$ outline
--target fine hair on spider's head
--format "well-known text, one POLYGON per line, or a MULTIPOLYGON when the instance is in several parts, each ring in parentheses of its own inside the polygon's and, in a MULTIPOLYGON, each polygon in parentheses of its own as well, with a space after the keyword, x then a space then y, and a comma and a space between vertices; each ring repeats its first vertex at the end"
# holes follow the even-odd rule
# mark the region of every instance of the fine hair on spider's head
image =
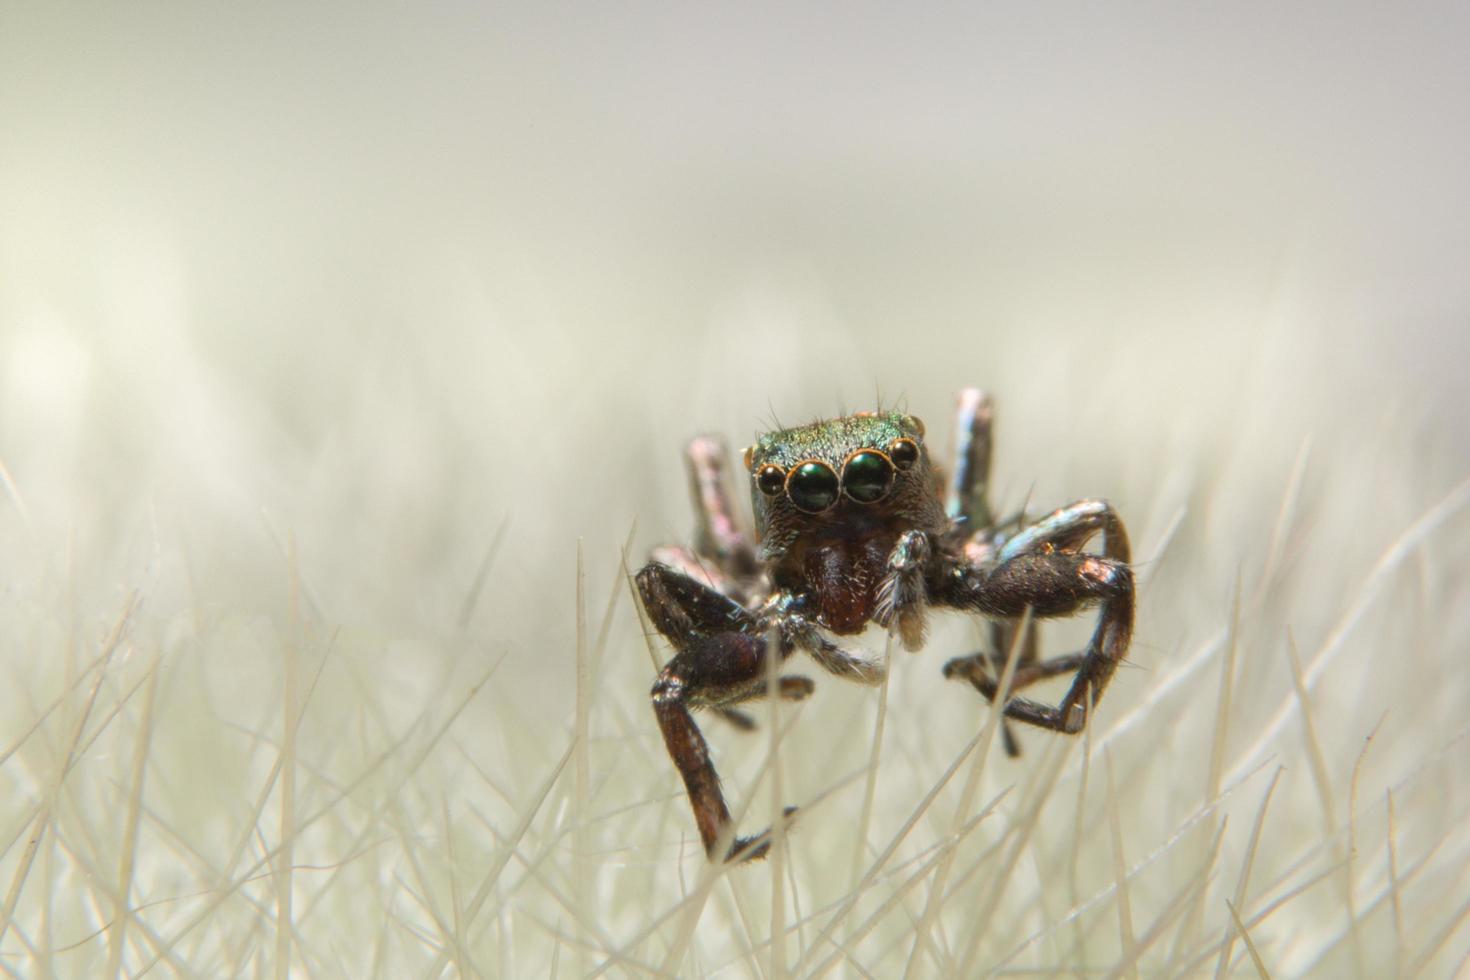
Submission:
POLYGON ((897 518, 909 525, 941 526, 942 516, 933 505, 934 483, 921 420, 899 412, 864 412, 765 433, 744 453, 757 532, 765 558, 778 556, 792 538, 820 524, 865 524, 897 518))

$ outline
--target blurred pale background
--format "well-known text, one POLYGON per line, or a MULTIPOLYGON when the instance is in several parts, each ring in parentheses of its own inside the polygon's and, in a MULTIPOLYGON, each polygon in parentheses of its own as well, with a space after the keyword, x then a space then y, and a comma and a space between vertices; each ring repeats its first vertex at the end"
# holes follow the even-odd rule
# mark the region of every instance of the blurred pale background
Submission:
MULTIPOLYGON (((201 623, 287 621, 293 558, 311 619, 372 666, 386 717, 419 713, 444 672, 475 676, 508 652, 499 677, 551 733, 527 780, 558 755, 571 724, 576 543, 584 542, 594 617, 616 582, 620 546, 637 520, 635 552, 690 533, 679 447, 693 431, 725 432, 737 447, 762 427, 900 399, 942 434, 956 387, 986 385, 1000 401, 997 488, 1006 507, 1108 495, 1128 515, 1142 559, 1178 550, 1156 568, 1134 658, 1151 673, 1222 627, 1240 575, 1249 592, 1297 459, 1314 540, 1277 615, 1310 653, 1386 545, 1470 472, 1470 126, 1470 9, 1463 4, 749 5, 722 11, 690 5, 70 5, 0 4, 0 460, 5 468, 0 564, 18 642, 3 653, 11 677, 50 676, 63 622, 96 641, 134 588, 151 618, 143 646, 186 660, 201 623), (474 582, 504 525, 482 592, 474 582)), ((1423 718, 1449 718, 1466 693, 1462 658, 1465 520, 1456 541, 1420 571, 1421 666, 1450 672, 1423 718)), ((632 665, 598 694, 652 736, 643 701, 651 669, 624 600, 608 658, 632 665)), ((279 659, 266 641, 259 662, 235 655, 203 684, 222 698, 240 684, 270 703, 279 659)), ((1344 718, 1377 719, 1363 697, 1415 699, 1424 682, 1403 669, 1390 681, 1344 680, 1344 718)), ((1389 780, 1453 733, 1438 729, 1386 766, 1389 780)), ((1123 678, 1109 695, 1119 715, 1149 682, 1123 678)), ((935 692, 942 655, 907 664, 935 692)), ((1291 683, 1279 656, 1269 670, 1270 705, 1291 683)), ((688 831, 678 797, 659 841, 688 831)), ((650 740, 660 793, 678 787, 650 740)), ((57 694, 37 679, 35 705, 57 694)))
MULTIPOLYGON (((576 536, 606 552, 639 516, 646 532, 684 534, 676 446, 695 427, 746 439, 770 417, 803 418, 899 397, 934 420, 960 383, 991 386, 1002 400, 1002 466, 1018 495, 1068 460, 1112 453, 1120 466, 1216 464, 1224 451, 1254 454, 1234 419, 1267 420, 1290 452, 1313 431, 1401 416, 1461 463, 1470 457, 1462 369, 1470 360, 1470 131, 1464 124, 1469 16, 1462 6, 1239 5, 1210 12, 1169 5, 930 9, 878 4, 829 9, 447 5, 434 8, 94 8, 7 4, 0 20, 0 446, 33 518, 113 535, 151 505, 256 536, 262 507, 346 564, 323 575, 390 576, 393 591, 454 561, 474 566, 502 515, 525 565, 500 587, 529 601, 564 578, 576 536)), ((1037 483, 1042 502, 1112 488, 1037 483)))

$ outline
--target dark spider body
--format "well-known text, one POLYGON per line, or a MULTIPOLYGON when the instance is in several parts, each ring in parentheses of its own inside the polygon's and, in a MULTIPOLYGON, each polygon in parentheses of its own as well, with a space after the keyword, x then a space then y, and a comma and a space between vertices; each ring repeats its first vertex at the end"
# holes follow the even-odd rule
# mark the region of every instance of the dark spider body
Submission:
POLYGON ((949 526, 928 467, 922 427, 918 420, 895 413, 858 415, 763 435, 746 454, 746 469, 757 476, 767 469, 790 475, 781 493, 767 495, 756 483, 752 492, 760 559, 768 568, 774 589, 809 596, 814 622, 837 635, 852 635, 865 629, 878 606, 889 559, 903 534, 913 531, 940 536, 949 526), (886 490, 880 500, 862 501, 841 490, 828 508, 816 513, 801 509, 792 498, 803 464, 827 468, 818 475, 846 473, 849 460, 864 461, 871 457, 879 461, 870 468, 871 493, 886 490), (894 463, 888 447, 899 447, 914 455, 902 469, 894 463))
MULTIPOLYGON (((994 701, 1007 652, 1018 642, 1017 666, 1003 710, 1006 718, 1066 733, 1078 733, 1127 649, 1133 622, 1134 591, 1126 532, 1115 512, 1104 501, 1079 501, 1025 527, 1020 519, 993 521, 986 498, 991 439, 990 402, 975 388, 961 393, 953 469, 947 480, 931 461, 921 421, 901 413, 863 413, 763 435, 744 454, 755 514, 757 549, 734 520, 724 446, 717 438, 698 437, 686 453, 699 523, 693 549, 661 548, 637 575, 637 588, 654 626, 677 649, 652 688, 652 703, 670 755, 683 777, 706 851, 714 859, 760 859, 769 848, 768 834, 737 839, 708 749, 690 710, 709 707, 743 729, 755 726, 735 705, 768 695, 767 656, 784 660, 800 648, 834 675, 874 685, 883 679, 883 666, 846 652, 827 637, 859 634, 871 622, 889 628, 911 652, 923 646, 927 611, 932 605, 979 613, 992 619, 991 650, 950 660, 943 670, 994 701), (1094 604, 1102 608, 1095 631, 1083 653, 1039 660, 1034 628, 1019 629, 1022 617, 1064 616, 1094 604), (1013 695, 1035 681, 1072 673, 1072 684, 1056 707, 1013 695), (1099 531, 1104 536, 1101 555, 1081 551, 1099 531)), ((809 696, 815 684, 804 676, 782 676, 776 694, 795 701, 809 696)), ((1019 752, 1008 725, 1002 728, 1008 753, 1019 752)))

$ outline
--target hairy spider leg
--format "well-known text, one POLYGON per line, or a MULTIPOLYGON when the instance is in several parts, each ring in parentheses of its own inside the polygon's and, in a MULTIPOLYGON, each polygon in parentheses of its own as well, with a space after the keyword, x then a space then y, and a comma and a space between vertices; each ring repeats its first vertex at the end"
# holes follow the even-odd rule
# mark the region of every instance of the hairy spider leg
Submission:
MULTIPOLYGON (((649 695, 668 751, 685 784, 704 847, 711 860, 721 860, 718 851, 723 841, 730 841, 724 860, 760 858, 770 846, 761 836, 742 838, 732 836, 732 821, 707 744, 690 711, 698 707, 723 708, 766 695, 766 660, 769 644, 758 620, 748 610, 696 579, 668 566, 650 562, 635 576, 639 594, 656 629, 671 642, 677 652, 660 673, 649 695)), ((803 695, 809 693, 811 682, 805 679, 803 695)))
POLYGON ((872 619, 886 628, 896 625, 898 634, 905 649, 913 653, 922 648, 926 633, 928 596, 925 575, 931 552, 929 537, 921 531, 911 530, 901 535, 888 556, 883 579, 879 584, 872 619))
MULTIPOLYGON (((1084 728, 1091 706, 1098 701, 1129 644, 1134 618, 1134 588, 1126 530, 1116 512, 1106 502, 1087 499, 1055 511, 1003 543, 996 566, 960 568, 950 580, 938 601, 995 616, 1018 617, 1029 607, 1035 616, 1044 618, 1068 615, 1095 603, 1102 604, 1096 627, 1085 652, 1027 665, 1017 673, 1012 690, 1048 677, 1076 671, 1071 687, 1055 707, 1017 696, 1006 700, 1004 716, 1036 726, 1074 734, 1084 728), (1083 554, 1081 550, 1098 531, 1104 535, 1102 555, 1083 554)), ((967 679, 992 702, 999 692, 987 668, 987 653, 952 659, 944 668, 945 677, 967 679)))
MULTIPOLYGON (((650 556, 653 561, 669 566, 705 583, 738 602, 748 601, 755 590, 759 571, 753 543, 736 519, 727 460, 729 455, 724 441, 716 435, 693 437, 686 446, 685 457, 691 500, 696 519, 696 529, 692 548, 674 545, 656 547, 650 556)), ((734 710, 722 713, 738 727, 747 730, 754 728, 754 722, 734 710)))
POLYGON ((988 487, 993 443, 992 439, 993 405, 988 395, 978 388, 963 388, 958 394, 952 466, 945 494, 945 510, 951 521, 959 522, 968 532, 991 527, 994 523, 988 500, 988 487))
MULTIPOLYGON (((953 462, 945 497, 946 512, 964 543, 963 552, 973 560, 988 560, 998 545, 998 534, 988 496, 993 445, 993 402, 980 388, 968 387, 960 391, 957 400, 953 462)), ((998 677, 1013 646, 1017 643, 1021 619, 1007 618, 987 621, 994 672, 998 677)), ((1021 645, 1017 655, 1018 670, 1013 679, 1012 689, 1016 690, 1052 674, 1034 675, 1028 668, 1037 661, 1039 646, 1037 623, 1032 618, 1019 640, 1021 645)), ((1011 725, 1003 719, 1001 726, 1002 742, 1008 757, 1020 757, 1020 746, 1011 725)))
POLYGON ((704 435, 690 439, 685 451, 691 496, 696 516, 695 551, 700 557, 712 560, 727 577, 737 580, 749 579, 759 573, 754 545, 737 520, 728 465, 729 453, 724 440, 718 436, 704 435))
MULTIPOLYGON (((794 600, 781 593, 769 603, 760 617, 702 582, 673 568, 652 561, 637 573, 636 586, 654 627, 674 645, 677 654, 662 669, 649 695, 667 748, 684 782, 706 852, 715 861, 722 842, 729 841, 724 860, 752 860, 764 857, 769 849, 769 831, 749 837, 734 837, 731 817, 706 742, 692 715, 692 709, 711 708, 740 725, 751 720, 731 706, 768 696, 766 659, 773 650, 769 639, 773 631, 782 638, 775 653, 784 662, 797 647, 807 649, 819 665, 836 676, 871 684, 882 680, 882 667, 854 656, 824 638, 801 615, 794 600)), ((815 682, 802 675, 781 676, 777 696, 800 701, 812 694, 815 682)), ((789 818, 797 808, 787 807, 784 812, 789 818)))
MULTIPOLYGON (((951 523, 945 538, 957 544, 973 538, 982 548, 991 538, 993 521, 988 501, 988 486, 991 461, 993 405, 989 396, 977 387, 963 388, 958 394, 954 444, 949 475, 943 486, 945 512, 951 523)), ((899 539, 890 555, 874 613, 874 620, 888 629, 896 620, 903 647, 912 652, 921 648, 925 639, 927 594, 923 573, 930 554, 929 540, 920 532, 908 532, 899 539)), ((1007 732, 1006 745, 1014 743, 1007 732)))

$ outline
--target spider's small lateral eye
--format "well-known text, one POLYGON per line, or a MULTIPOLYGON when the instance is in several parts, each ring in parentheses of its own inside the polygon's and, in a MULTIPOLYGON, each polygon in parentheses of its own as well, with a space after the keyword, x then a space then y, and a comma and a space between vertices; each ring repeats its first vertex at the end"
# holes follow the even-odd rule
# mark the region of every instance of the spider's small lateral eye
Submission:
POLYGON ((761 492, 767 496, 774 496, 780 494, 784 489, 786 474, 779 466, 769 464, 762 467, 756 476, 756 483, 761 492))
POLYGON ((887 448, 889 457, 900 470, 906 470, 913 466, 919 457, 919 447, 911 438, 901 437, 891 441, 887 448))
POLYGON ((786 491, 794 506, 804 512, 814 514, 824 512, 836 503, 839 493, 839 482, 837 474, 825 462, 811 461, 801 464, 793 469, 786 482, 786 491))
POLYGON ((888 495, 894 476, 894 464, 883 453, 873 450, 862 450, 848 457, 843 469, 842 487, 848 496, 859 503, 873 503, 888 495))

